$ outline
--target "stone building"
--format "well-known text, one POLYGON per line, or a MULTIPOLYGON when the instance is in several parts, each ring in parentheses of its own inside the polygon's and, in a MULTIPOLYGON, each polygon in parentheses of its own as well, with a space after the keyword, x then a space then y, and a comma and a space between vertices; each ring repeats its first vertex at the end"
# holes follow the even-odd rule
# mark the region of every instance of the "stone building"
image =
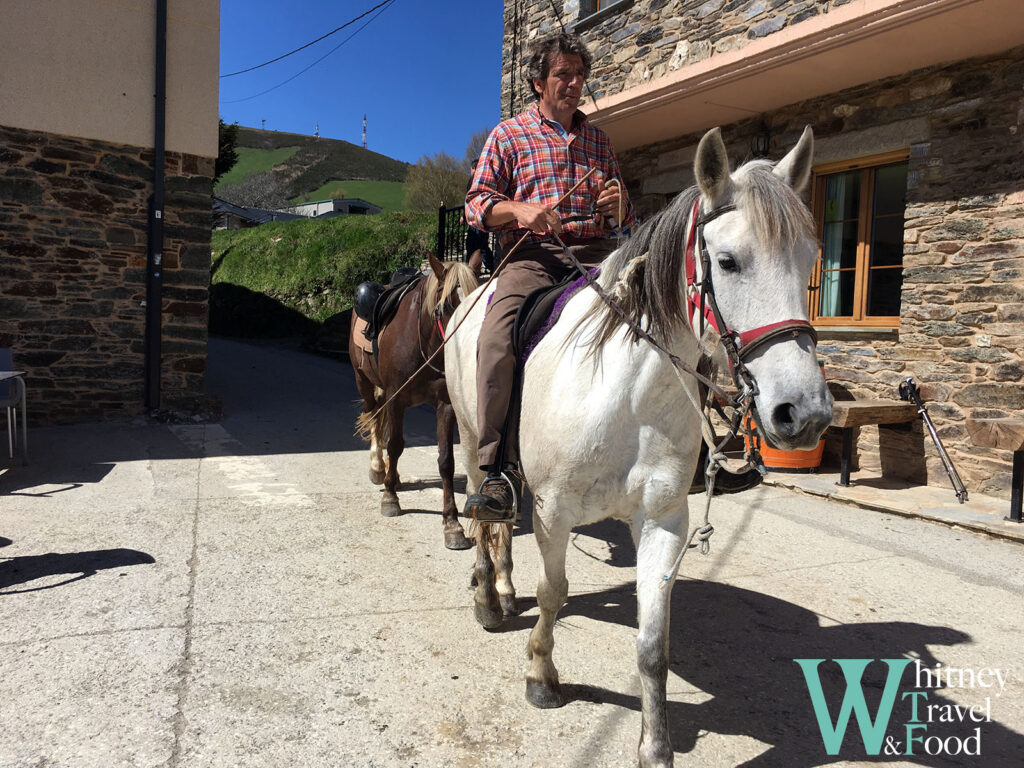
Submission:
POLYGON ((15 366, 27 372, 29 419, 32 424, 81 421, 136 414, 147 408, 193 409, 204 397, 209 283, 212 178, 218 147, 217 109, 219 46, 218 4, 195 0, 169 0, 166 27, 166 120, 161 246, 147 247, 151 224, 149 201, 153 194, 158 146, 154 93, 158 93, 156 3, 133 0, 112 4, 51 0, 45 3, 5 3, 0 43, 0 346, 13 347, 15 366), (160 307, 147 325, 147 285, 157 272, 162 280, 160 307), (147 270, 148 255, 154 255, 154 268, 147 270))
MULTIPOLYGON (((530 41, 563 27, 581 33, 595 55, 584 112, 612 138, 630 194, 641 212, 655 212, 693 181, 691 167, 697 143, 705 130, 720 125, 734 163, 761 153, 781 158, 809 123, 816 133, 815 173, 809 202, 818 224, 822 248, 809 293, 810 317, 820 333, 819 351, 831 389, 840 397, 897 399, 898 382, 911 375, 917 380, 948 451, 970 491, 1009 497, 1011 454, 972 446, 964 428, 967 417, 1024 416, 1024 152, 1024 15, 1017 0, 648 0, 530 2, 506 0, 501 107, 505 116, 523 109, 531 96, 519 72, 530 41)), ((918 482, 946 485, 946 474, 919 420, 910 427, 864 427, 857 442, 861 466, 918 482)))

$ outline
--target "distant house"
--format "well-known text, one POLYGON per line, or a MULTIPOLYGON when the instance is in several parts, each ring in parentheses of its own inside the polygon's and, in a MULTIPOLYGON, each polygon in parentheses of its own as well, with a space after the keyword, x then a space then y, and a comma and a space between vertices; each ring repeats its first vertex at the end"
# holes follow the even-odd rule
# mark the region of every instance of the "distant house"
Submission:
POLYGON ((367 201, 356 198, 336 198, 306 203, 285 209, 289 212, 303 217, 316 218, 327 216, 344 215, 367 215, 378 214, 382 212, 382 208, 367 201))
POLYGON ((223 229, 234 230, 252 227, 272 221, 285 221, 305 218, 300 215, 283 211, 239 206, 215 197, 213 200, 214 230, 223 229))

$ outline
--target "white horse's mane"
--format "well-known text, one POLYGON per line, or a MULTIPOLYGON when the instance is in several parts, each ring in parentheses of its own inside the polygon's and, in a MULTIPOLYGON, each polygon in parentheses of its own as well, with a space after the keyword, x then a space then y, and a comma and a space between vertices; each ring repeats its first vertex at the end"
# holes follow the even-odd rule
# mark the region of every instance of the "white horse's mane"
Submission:
MULTIPOLYGON (((658 337, 667 338, 686 320, 684 289, 684 260, 685 242, 694 203, 701 193, 695 185, 683 191, 664 209, 646 221, 630 239, 603 263, 599 284, 607 291, 615 291, 622 307, 633 321, 658 337), (631 270, 626 268, 643 257, 631 270)), ((774 173, 772 162, 760 160, 746 163, 733 176, 735 195, 733 202, 747 218, 759 241, 775 252, 785 252, 799 239, 813 236, 814 226, 809 211, 789 184, 774 173)), ((622 318, 603 302, 596 301, 591 312, 599 317, 599 326, 593 342, 598 346, 608 341, 622 323, 622 318)), ((717 201, 721 205, 730 201, 717 201)))

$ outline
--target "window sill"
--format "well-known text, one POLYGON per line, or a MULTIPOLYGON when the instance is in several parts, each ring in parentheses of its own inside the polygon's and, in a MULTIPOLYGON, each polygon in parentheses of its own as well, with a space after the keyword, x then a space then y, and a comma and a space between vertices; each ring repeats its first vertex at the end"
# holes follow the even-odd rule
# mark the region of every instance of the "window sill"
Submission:
POLYGON ((899 328, 893 328, 862 326, 814 326, 820 341, 830 340, 843 341, 863 340, 872 341, 899 340, 899 328))
POLYGON ((635 0, 618 0, 609 5, 585 17, 578 19, 571 27, 572 33, 580 33, 593 27, 599 24, 608 18, 632 6, 635 0))

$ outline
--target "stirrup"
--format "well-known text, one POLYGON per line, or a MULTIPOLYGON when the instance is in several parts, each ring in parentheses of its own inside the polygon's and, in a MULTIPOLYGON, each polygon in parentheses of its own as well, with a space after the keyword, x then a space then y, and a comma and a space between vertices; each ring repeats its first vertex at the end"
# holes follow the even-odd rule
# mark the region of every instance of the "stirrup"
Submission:
POLYGON ((473 518, 476 523, 484 524, 520 523, 520 499, 515 484, 507 473, 503 472, 488 472, 481 483, 476 493, 469 496, 464 513, 473 518), (508 509, 508 517, 494 520, 480 520, 478 509, 474 509, 473 513, 469 513, 470 505, 474 498, 488 498, 483 491, 484 485, 495 480, 503 481, 507 487, 510 495, 510 505, 508 509))
POLYGON ((483 485, 490 479, 497 477, 505 481, 511 490, 513 519, 519 520, 519 506, 520 500, 515 484, 506 472, 503 470, 497 473, 488 473, 483 480, 477 490, 477 494, 482 494, 483 485))

